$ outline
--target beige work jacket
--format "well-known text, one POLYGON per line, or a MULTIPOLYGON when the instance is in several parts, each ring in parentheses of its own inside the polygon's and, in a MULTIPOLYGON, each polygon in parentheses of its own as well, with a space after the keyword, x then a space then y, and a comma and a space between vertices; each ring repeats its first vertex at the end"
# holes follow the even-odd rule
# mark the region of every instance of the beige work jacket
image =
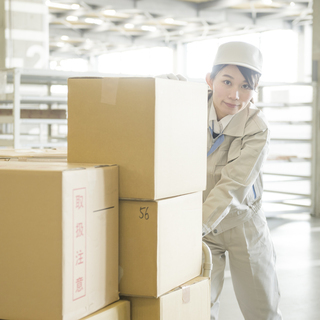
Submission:
MULTIPOLYGON (((261 199, 263 190, 262 171, 262 167, 268 153, 269 139, 269 130, 268 125, 263 113, 255 106, 251 102, 242 110, 233 116, 223 132, 224 136, 224 140, 220 146, 207 158, 207 188, 204 192, 203 215, 203 237, 212 231, 215 235, 234 227, 240 223, 249 220, 253 214, 261 209, 261 199)), ((207 147, 208 151, 216 140, 212 136, 208 128, 208 143, 207 147)), ((212 103, 212 98, 208 102, 208 108, 212 103)))

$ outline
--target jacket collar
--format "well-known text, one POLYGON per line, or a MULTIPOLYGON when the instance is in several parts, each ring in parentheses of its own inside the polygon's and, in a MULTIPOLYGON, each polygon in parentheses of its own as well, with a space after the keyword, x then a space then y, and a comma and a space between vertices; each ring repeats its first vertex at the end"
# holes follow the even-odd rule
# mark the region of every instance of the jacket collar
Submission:
POLYGON ((220 121, 217 120, 217 116, 213 103, 212 98, 210 102, 209 101, 208 118, 208 126, 210 126, 213 120, 214 124, 214 129, 215 133, 219 133, 225 129, 231 120, 233 116, 234 115, 228 115, 220 120, 220 121))

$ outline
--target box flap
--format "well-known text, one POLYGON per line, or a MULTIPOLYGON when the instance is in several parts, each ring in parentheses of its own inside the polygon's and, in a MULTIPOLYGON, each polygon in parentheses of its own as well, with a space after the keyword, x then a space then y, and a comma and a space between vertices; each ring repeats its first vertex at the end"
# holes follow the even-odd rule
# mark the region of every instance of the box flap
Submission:
POLYGON ((67 150, 62 148, 58 149, 0 149, 0 158, 42 158, 47 159, 45 158, 54 159, 63 159, 67 158, 67 150))
POLYGON ((130 302, 126 300, 121 300, 119 301, 114 303, 86 317, 81 319, 82 320, 130 320, 130 302))
POLYGON ((81 170, 92 169, 97 168, 113 166, 118 166, 113 164, 112 165, 104 164, 73 163, 59 162, 52 162, 42 161, 32 162, 26 161, 28 162, 22 161, 0 161, 0 170, 14 170, 37 171, 57 171, 64 172, 62 171, 81 170))

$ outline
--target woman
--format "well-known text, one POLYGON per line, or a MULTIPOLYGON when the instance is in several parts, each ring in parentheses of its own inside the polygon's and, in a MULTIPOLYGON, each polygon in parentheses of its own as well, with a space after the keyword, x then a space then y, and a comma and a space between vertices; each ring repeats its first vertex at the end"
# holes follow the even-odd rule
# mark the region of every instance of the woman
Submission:
POLYGON ((203 214, 203 239, 211 249, 213 261, 212 280, 212 302, 211 319, 218 319, 219 303, 219 298, 223 285, 226 260, 225 252, 228 251, 231 275, 235 292, 242 314, 246 320, 274 320, 282 319, 278 306, 280 296, 275 268, 275 253, 264 213, 261 208, 261 200, 263 188, 262 181, 262 167, 267 155, 269 142, 269 129, 263 113, 254 106, 252 98, 260 77, 262 69, 262 55, 256 47, 247 43, 239 42, 229 42, 220 46, 216 55, 211 74, 207 75, 206 80, 211 90, 208 102, 208 143, 207 166, 207 188, 204 193, 203 214))

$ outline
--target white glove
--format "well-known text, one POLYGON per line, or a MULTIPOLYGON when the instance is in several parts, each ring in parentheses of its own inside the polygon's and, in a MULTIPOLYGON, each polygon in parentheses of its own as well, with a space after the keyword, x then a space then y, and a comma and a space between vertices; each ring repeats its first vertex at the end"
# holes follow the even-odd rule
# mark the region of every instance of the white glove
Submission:
POLYGON ((187 81, 187 79, 183 76, 179 74, 176 75, 172 73, 168 73, 170 74, 164 74, 156 76, 155 78, 161 78, 174 80, 183 81, 187 81))

